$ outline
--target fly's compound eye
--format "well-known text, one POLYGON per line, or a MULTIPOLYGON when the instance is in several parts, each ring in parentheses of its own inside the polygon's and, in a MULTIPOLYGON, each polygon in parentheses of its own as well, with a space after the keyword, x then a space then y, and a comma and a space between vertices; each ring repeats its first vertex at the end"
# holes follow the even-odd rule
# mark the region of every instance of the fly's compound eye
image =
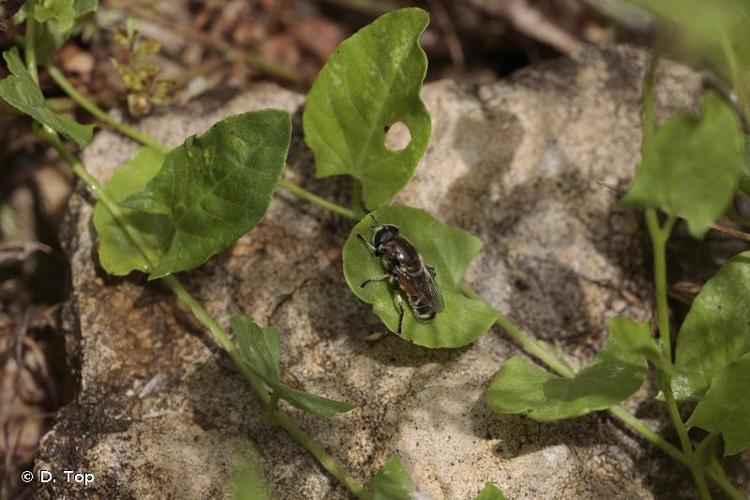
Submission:
POLYGON ((395 238, 399 235, 399 230, 397 226, 391 225, 384 225, 378 228, 377 228, 374 234, 373 241, 374 246, 378 247, 391 240, 395 238))

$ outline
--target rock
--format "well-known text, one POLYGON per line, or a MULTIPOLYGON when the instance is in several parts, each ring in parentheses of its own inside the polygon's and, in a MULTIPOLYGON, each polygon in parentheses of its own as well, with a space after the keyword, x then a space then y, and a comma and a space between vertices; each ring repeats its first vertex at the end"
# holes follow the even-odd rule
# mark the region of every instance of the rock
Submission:
MULTIPOLYGON (((519 348, 497 328, 470 347, 454 350, 425 350, 389 334, 377 342, 367 337, 384 329, 372 313, 349 292, 341 274, 340 248, 352 224, 280 191, 262 222, 229 250, 183 278, 187 286, 224 327, 232 314, 244 312, 282 332, 283 364, 311 392, 355 403, 358 409, 330 421, 288 409, 308 432, 364 483, 393 454, 399 455, 425 493, 434 498, 472 498, 487 480, 496 483, 511 498, 644 498, 693 490, 687 472, 603 414, 552 424, 539 424, 518 416, 496 416, 487 409, 483 396, 492 374, 519 348)), ((605 323, 617 313, 649 318, 651 294, 639 213, 615 209, 619 194, 627 185, 639 157, 641 80, 647 56, 631 48, 584 52, 579 60, 560 60, 523 71, 509 80, 470 88, 447 81, 426 85, 423 96, 433 116, 433 138, 413 180, 397 198, 480 235, 486 245, 467 276, 477 290, 534 336, 552 342, 574 364, 583 366, 606 340, 605 323)), ((38 488, 43 496, 123 498, 216 498, 229 495, 229 478, 258 445, 277 499, 348 498, 348 493, 285 433, 265 423, 258 400, 186 309, 157 284, 135 275, 122 280, 109 277, 96 265, 89 195, 79 189, 70 206, 65 238, 71 262, 72 298, 67 310, 69 355, 79 369, 80 387, 75 401, 60 412, 54 429, 45 437, 36 467, 56 471, 66 468, 95 474, 95 483, 87 487, 59 482, 38 488)), ((295 135, 287 175, 318 193, 344 202, 351 186, 346 179, 312 180, 312 157, 302 143, 299 124, 303 96, 263 84, 231 99, 217 98, 141 122, 140 128, 172 146, 230 113, 277 106, 295 113, 295 135)), ((681 67, 665 63, 660 72, 657 102, 660 116, 694 105, 700 89, 698 76, 681 67)), ((136 150, 136 144, 108 132, 100 132, 83 156, 89 169, 103 181, 136 150)), ((661 412, 646 388, 629 405, 662 427, 661 412)))

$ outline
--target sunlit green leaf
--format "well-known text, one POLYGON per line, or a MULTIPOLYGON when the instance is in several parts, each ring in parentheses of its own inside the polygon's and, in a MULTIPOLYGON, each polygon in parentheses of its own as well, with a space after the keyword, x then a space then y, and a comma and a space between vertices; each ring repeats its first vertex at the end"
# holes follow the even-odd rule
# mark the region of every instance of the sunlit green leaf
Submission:
POLYGON ((506 500, 506 498, 500 489, 494 485, 490 483, 486 483, 483 489, 475 499, 476 500, 506 500))
POLYGON ((692 305, 690 310, 678 333, 677 339, 675 367, 679 375, 673 379, 673 392, 678 400, 691 399, 696 400, 701 399, 712 384, 714 377, 726 367, 750 351, 750 252, 745 252, 736 256, 723 266, 717 274, 705 283, 692 305))
POLYGON ((320 72, 308 96, 303 122, 306 141, 315 154, 316 172, 319 177, 346 174, 352 175, 362 183, 365 206, 372 209, 384 205, 407 183, 426 148, 431 129, 430 117, 420 97, 420 91, 427 67, 427 60, 418 40, 428 24, 428 14, 421 9, 407 8, 385 14, 342 43, 320 72), (399 151, 390 150, 385 143, 386 129, 399 121, 410 130, 411 140, 407 147, 399 151))
POLYGON ((613 345, 623 352, 642 355, 649 359, 654 360, 660 358, 660 352, 652 335, 650 326, 648 322, 637 322, 625 316, 618 316, 609 321, 608 330, 611 332, 613 345))
MULTIPOLYGON (((378 209, 372 214, 380 223, 397 225, 400 231, 418 250, 426 264, 435 268, 436 281, 443 298, 444 308, 432 321, 425 323, 417 321, 406 300, 404 304, 404 316, 401 336, 419 345, 430 347, 458 347, 472 342, 487 331, 497 318, 497 313, 487 304, 481 300, 467 296, 460 291, 461 280, 468 266, 481 249, 481 241, 464 230, 443 224, 424 211, 399 205, 378 209)), ((353 293, 365 303, 372 304, 374 311, 390 331, 398 332, 399 313, 388 280, 374 281, 362 288, 362 282, 385 273, 379 258, 373 255, 357 237, 358 233, 369 242, 373 239, 372 216, 366 216, 353 229, 343 248, 343 258, 345 278, 353 293)))
POLYGON ((36 50, 38 62, 42 65, 48 64, 56 50, 62 46, 67 39, 81 31, 81 21, 84 17, 97 9, 98 5, 98 0, 76 0, 72 2, 69 0, 45 0, 52 4, 59 2, 58 6, 72 3, 73 13, 72 22, 69 22, 70 10, 65 8, 62 14, 62 21, 57 17, 52 17, 50 22, 44 22, 39 25, 37 29, 36 44, 36 50))
POLYGON ((75 18, 76 12, 74 8, 74 0, 35 0, 32 2, 33 8, 33 13, 35 20, 41 23, 50 22, 56 23, 59 30, 64 32, 70 30, 73 26, 75 18))
MULTIPOLYGON (((126 275, 135 269, 147 273, 148 262, 131 240, 121 225, 115 220, 110 212, 99 200, 94 209, 93 221, 97 234, 98 251, 100 264, 111 275, 126 275)), ((166 156, 155 148, 143 147, 134 156, 119 167, 105 187, 105 190, 114 201, 119 203, 133 193, 141 189, 159 170, 166 156)), ((162 255, 172 235, 172 228, 166 216, 146 213, 124 207, 120 207, 123 217, 121 221, 140 233, 143 239, 153 250, 155 255, 162 255)))
POLYGON ((93 134, 94 125, 82 125, 71 119, 60 115, 52 111, 46 104, 42 92, 27 70, 19 55, 17 47, 13 47, 8 51, 4 52, 3 56, 11 74, 0 82, 0 96, 11 105, 20 111, 30 116, 40 123, 49 127, 73 141, 81 148, 90 142, 93 134))
POLYGON ((415 500, 417 493, 417 489, 409 475, 403 467, 398 457, 393 456, 389 459, 385 466, 380 469, 373 478, 370 483, 373 496, 373 500, 415 500))
POLYGON ((168 154, 161 169, 142 189, 128 197, 122 204, 126 207, 148 213, 165 215, 173 231, 171 239, 162 257, 150 275, 152 279, 196 267, 213 255, 224 250, 254 226, 264 214, 281 175, 290 140, 290 120, 287 112, 278 110, 264 110, 231 116, 217 123, 204 134, 191 137, 168 154))
POLYGON ((699 427, 714 432, 721 432, 725 443, 724 455, 733 455, 741 452, 750 446, 750 393, 750 354, 747 354, 737 360, 729 363, 716 375, 704 398, 699 402, 687 423, 691 427, 699 427))
POLYGON ((352 404, 333 400, 311 394, 301 390, 293 388, 281 382, 279 369, 281 348, 278 331, 273 327, 261 328, 246 316, 234 316, 231 322, 233 331, 237 338, 242 358, 247 367, 268 386, 270 391, 274 392, 278 397, 303 410, 319 416, 328 418, 353 409, 352 404))
POLYGON ((652 140, 645 143, 643 157, 630 190, 623 199, 623 205, 638 205, 644 207, 655 207, 687 220, 690 232, 697 237, 701 237, 717 217, 724 213, 730 202, 737 187, 744 154, 744 139, 737 116, 732 108, 711 92, 704 96, 701 117, 695 117, 684 113, 671 116, 657 131, 652 140))
POLYGON ((595 411, 607 409, 625 400, 640 388, 647 375, 647 363, 643 356, 624 353, 611 344, 597 354, 591 364, 582 370, 572 379, 558 377, 527 362, 518 356, 514 356, 504 363, 490 385, 487 395, 489 406, 498 413, 511 414, 525 414, 537 421, 550 421, 576 417, 595 411))

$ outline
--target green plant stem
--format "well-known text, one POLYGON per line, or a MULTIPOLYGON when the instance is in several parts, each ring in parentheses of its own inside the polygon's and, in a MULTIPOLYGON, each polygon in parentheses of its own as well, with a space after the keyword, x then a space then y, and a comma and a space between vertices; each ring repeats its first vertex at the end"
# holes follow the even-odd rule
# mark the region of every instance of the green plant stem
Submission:
MULTIPOLYGON (((659 326, 659 336, 664 362, 672 366, 671 336, 667 295, 666 270, 666 244, 676 218, 670 215, 662 227, 659 223, 656 208, 647 208, 646 213, 646 220, 653 248, 653 256, 654 276, 656 291, 657 317, 659 326)), ((669 415, 678 435, 681 445, 700 495, 702 499, 710 499, 711 496, 707 486, 703 469, 696 456, 685 425, 681 416, 671 388, 671 377, 666 369, 659 372, 658 381, 664 395, 669 415)))
MULTIPOLYGON (((105 206, 148 262, 152 268, 157 260, 150 250, 148 244, 141 238, 140 234, 124 222, 123 214, 116 202, 110 198, 99 182, 87 171, 82 163, 68 151, 55 132, 45 128, 38 134, 53 146, 88 188, 105 206)), ((237 349, 229 336, 188 291, 174 275, 165 277, 161 280, 192 312, 195 316, 208 330, 216 342, 228 353, 265 405, 269 402, 270 396, 264 386, 241 361, 237 349)), ((361 484, 344 470, 335 460, 287 415, 277 412, 274 416, 274 423, 281 427, 299 444, 313 455, 326 470, 339 480, 357 497, 365 498, 366 494, 361 484)))
MULTIPOLYGON (((24 36, 24 53, 27 69, 34 81, 38 84, 39 81, 38 76, 36 52, 35 46, 36 28, 37 23, 33 17, 33 13, 29 11, 27 20, 25 24, 26 28, 24 36)), ((33 9, 33 5, 30 5, 30 10, 33 9)))
POLYGON ((354 211, 318 196, 285 179, 280 179, 279 186, 301 198, 347 218, 355 221, 359 220, 354 211))
MULTIPOLYGON (((53 79, 68 96, 95 117, 113 129, 138 142, 156 149, 166 154, 171 150, 150 136, 141 132, 130 126, 114 119, 87 97, 79 92, 75 88, 59 69, 54 66, 49 66, 49 74, 53 79)), ((352 220, 359 221, 354 211, 318 196, 282 178, 279 185, 286 190, 312 203, 352 220)))
POLYGON ((169 152, 169 148, 155 140, 151 137, 122 122, 116 120, 99 107, 91 100, 86 96, 82 94, 68 81, 60 70, 53 65, 48 67, 49 74, 52 78, 60 87, 68 95, 77 103, 96 118, 108 126, 137 141, 165 153, 169 152))

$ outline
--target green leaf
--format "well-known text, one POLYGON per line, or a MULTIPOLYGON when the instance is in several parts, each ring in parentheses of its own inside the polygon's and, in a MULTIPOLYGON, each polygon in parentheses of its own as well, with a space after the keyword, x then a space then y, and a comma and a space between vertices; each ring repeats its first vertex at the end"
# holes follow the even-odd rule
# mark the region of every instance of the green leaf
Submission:
POLYGON ((49 127, 73 141, 81 148, 91 141, 94 125, 82 125, 71 119, 57 114, 47 107, 42 92, 27 70, 20 57, 17 48, 13 47, 8 51, 2 53, 11 74, 0 82, 0 96, 11 105, 20 111, 30 116, 40 123, 49 127))
POLYGON ((232 481, 233 496, 234 500, 271 500, 272 496, 270 494, 260 453, 254 447, 250 456, 242 457, 245 463, 235 474, 232 481))
POLYGON ((321 70, 308 96, 303 119, 305 140, 315 154, 316 172, 319 177, 346 174, 351 175, 361 182, 365 206, 376 209, 384 205, 406 185, 426 148, 431 132, 430 116, 420 98, 420 90, 427 70, 427 58, 418 41, 429 22, 427 12, 417 8, 406 8, 385 14, 343 42, 321 70), (410 130, 411 140, 407 147, 399 151, 390 150, 385 143, 385 129, 400 121, 410 130))
POLYGON ((172 236, 164 254, 149 276, 153 279, 197 267, 213 255, 224 250, 254 226, 265 213, 281 175, 290 141, 290 120, 287 112, 279 110, 264 110, 231 116, 217 123, 202 135, 191 137, 168 154, 161 169, 143 188, 126 199, 122 205, 148 213, 165 215, 173 231, 172 236))
POLYGON ((715 276, 705 283, 692 305, 681 327, 677 337, 675 364, 678 376, 673 379, 673 391, 677 400, 700 400, 712 384, 714 377, 726 367, 750 351, 750 251, 737 255, 724 265, 715 276))
POLYGON ((238 341, 242 355, 247 362, 263 375, 264 379, 280 382, 280 373, 279 369, 281 352, 279 334, 275 328, 261 328, 248 317, 240 315, 231 319, 232 330, 238 332, 238 341))
MULTIPOLYGON (((37 58, 40 65, 45 65, 51 62, 52 57, 56 50, 61 47, 66 40, 72 36, 80 32, 82 27, 81 22, 82 18, 97 9, 98 5, 98 0, 76 0, 72 2, 73 14, 72 22, 68 22, 65 18, 70 15, 70 11, 66 9, 61 23, 59 18, 52 18, 50 22, 44 22, 37 27, 36 48, 37 58)), ((47 0, 50 4, 57 3, 61 6, 71 4, 70 0, 47 0)), ((38 19, 35 14, 35 19, 38 19)))
POLYGON ((74 6, 74 0, 36 0, 32 2, 33 8, 33 15, 35 20, 41 23, 55 23, 60 31, 63 32, 70 30, 74 24, 76 13, 74 6))
POLYGON ((647 375, 647 362, 642 356, 625 353, 610 344, 598 353, 590 365, 580 371, 573 379, 561 378, 528 363, 517 355, 505 362, 494 378, 488 390, 487 399, 490 407, 498 413, 511 414, 524 414, 536 421, 550 421, 576 417, 595 411, 608 409, 626 399, 639 389, 647 375))
MULTIPOLYGON (((471 343, 488 330, 498 317, 496 311, 482 300, 467 296, 460 291, 461 280, 468 266, 481 249, 481 241, 464 230, 443 224, 424 211, 399 205, 395 205, 378 209, 372 214, 380 223, 397 225, 401 232, 418 250, 426 264, 435 268, 436 281, 443 298, 444 308, 432 321, 425 323, 418 322, 405 299, 404 304, 404 315, 401 336, 419 345, 427 347, 457 347, 471 343)), ((353 229, 343 248, 343 259, 345 278, 350 288, 359 299, 373 306, 373 310, 380 318, 388 329, 394 333, 398 331, 399 313, 388 281, 373 281, 363 288, 362 282, 385 273, 379 258, 373 255, 357 237, 358 233, 368 242, 373 240, 373 219, 367 215, 353 229)))
POLYGON ((651 334, 651 329, 648 322, 637 322, 625 316, 618 316, 609 321, 608 328, 612 336, 612 343, 622 352, 642 355, 651 360, 660 358, 661 354, 657 345, 651 334))
POLYGON ((373 500, 413 500, 418 493, 417 489, 409 475, 403 467, 398 457, 393 456, 389 459, 385 466, 380 469, 373 478, 369 484, 373 494, 373 500))
POLYGON ((653 138, 644 145, 643 157, 630 190, 622 200, 622 205, 638 205, 644 207, 654 207, 687 220, 690 233, 697 237, 702 237, 717 217, 724 213, 733 196, 738 184, 744 153, 744 140, 738 119, 732 108, 711 92, 704 96, 701 117, 696 117, 683 113, 672 116, 656 131, 653 138))
POLYGON ((259 378, 280 398, 285 400, 294 406, 310 413, 327 418, 352 410, 354 406, 346 402, 337 401, 314 395, 301 390, 295 389, 281 382, 279 370, 280 358, 280 344, 278 331, 272 327, 261 328, 246 316, 234 316, 231 321, 232 330, 236 335, 240 349, 240 354, 245 366, 259 378))
POLYGON ((476 500, 506 500, 506 498, 500 489, 491 483, 487 482, 483 489, 475 499, 476 500))
MULTIPOLYGON (((139 250, 132 242, 122 227, 113 217, 108 209, 99 200, 94 209, 93 222, 97 233, 98 253, 101 265, 109 274, 123 276, 135 270, 148 272, 148 263, 139 250)), ((166 156, 158 150, 148 147, 143 147, 130 159, 118 168, 104 188, 105 192, 118 204, 135 192, 139 191, 159 170, 166 156)), ((155 255, 162 255, 172 236, 172 228, 166 216, 146 213, 125 207, 121 207, 123 218, 122 222, 141 233, 144 240, 154 251, 155 255)))
POLYGON ((747 354, 737 360, 728 364, 717 374, 704 398, 699 402, 687 423, 688 427, 699 427, 712 432, 721 432, 725 443, 724 455, 734 455, 740 453, 750 446, 750 385, 750 354, 747 354))

